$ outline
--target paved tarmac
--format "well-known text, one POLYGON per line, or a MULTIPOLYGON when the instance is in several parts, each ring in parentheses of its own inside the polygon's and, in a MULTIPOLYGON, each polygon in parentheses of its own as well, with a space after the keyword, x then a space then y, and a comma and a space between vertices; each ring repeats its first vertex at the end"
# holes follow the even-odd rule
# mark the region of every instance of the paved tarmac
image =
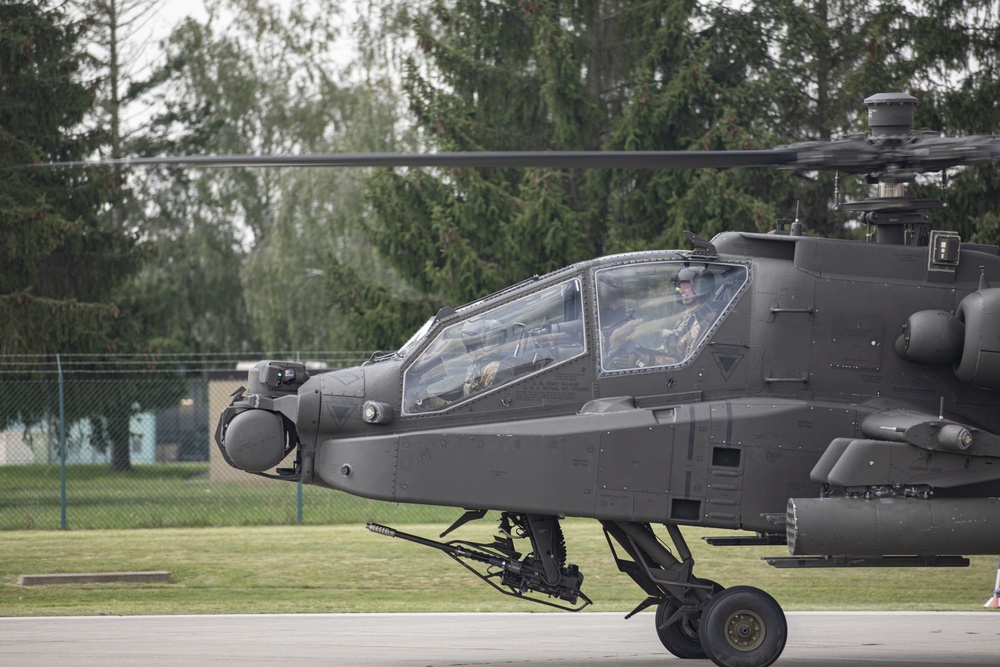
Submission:
MULTIPOLYGON (((627 621, 618 613, 484 613, 476 614, 346 614, 0 618, 0 665, 7 667, 449 667, 603 666, 648 667, 676 664, 686 667, 712 666, 708 660, 681 661, 666 653, 656 638, 651 612, 627 621)), ((789 637, 779 667, 828 667, 846 665, 885 667, 956 665, 994 667, 1000 663, 1000 612, 808 612, 788 613, 789 637)))

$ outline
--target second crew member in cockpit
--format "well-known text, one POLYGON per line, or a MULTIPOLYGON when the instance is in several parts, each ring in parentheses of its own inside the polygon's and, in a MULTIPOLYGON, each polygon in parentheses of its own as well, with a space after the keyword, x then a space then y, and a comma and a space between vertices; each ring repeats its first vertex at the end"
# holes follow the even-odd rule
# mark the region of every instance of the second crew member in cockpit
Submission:
POLYGON ((494 382, 500 366, 499 353, 502 347, 504 331, 500 323, 495 320, 483 318, 476 318, 465 322, 461 330, 462 340, 466 350, 472 357, 472 361, 467 370, 462 395, 467 396, 490 387, 494 382))
POLYGON ((685 311, 679 322, 672 328, 663 330, 659 349, 680 363, 693 353, 698 343, 716 318, 717 314, 712 305, 712 297, 714 290, 714 275, 701 267, 685 267, 679 271, 675 279, 677 299, 684 307, 685 311))

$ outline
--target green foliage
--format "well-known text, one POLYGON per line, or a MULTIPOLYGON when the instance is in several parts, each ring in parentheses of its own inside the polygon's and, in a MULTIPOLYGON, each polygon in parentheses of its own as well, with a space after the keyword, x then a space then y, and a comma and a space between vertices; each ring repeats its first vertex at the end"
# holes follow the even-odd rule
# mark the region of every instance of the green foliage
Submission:
MULTIPOLYGON (((364 213, 360 173, 333 170, 215 169, 155 172, 143 185, 142 198, 153 223, 145 229, 161 250, 160 260, 148 269, 136 286, 146 300, 163 304, 153 315, 164 332, 190 350, 209 351, 232 349, 326 349, 354 345, 357 329, 346 325, 340 311, 357 307, 351 290, 339 284, 344 273, 363 273, 390 296, 406 289, 360 235, 364 213)), ((165 109, 133 150, 141 154, 269 153, 383 151, 395 148, 396 101, 389 82, 379 72, 339 62, 342 48, 340 10, 338 1, 282 3, 232 0, 210 3, 211 18, 203 24, 190 19, 177 27, 165 44, 165 62, 144 85, 145 94, 159 100, 165 109)))
MULTIPOLYGON (((774 111, 767 115, 753 110, 761 119, 770 116, 772 135, 790 140, 827 139, 867 130, 864 98, 879 92, 907 92, 918 98, 915 127, 957 135, 995 132, 999 120, 994 103, 997 74, 998 19, 995 2, 976 0, 942 3, 931 0, 911 3, 819 0, 804 2, 752 2, 748 13, 757 27, 755 31, 778 56, 762 60, 760 101, 767 102, 774 111)), ((825 176, 801 194, 801 206, 806 223, 824 235, 844 235, 843 221, 830 210, 832 180, 825 176)), ((971 226, 955 216, 954 211, 935 216, 935 226, 960 230, 969 239, 971 226)), ((867 197, 867 186, 850 177, 841 182, 841 200, 867 197)), ((914 197, 940 197, 937 181, 910 188, 914 197)), ((962 201, 963 215, 975 215, 990 203, 981 196, 978 202, 962 201)), ((963 191, 965 174, 953 174, 952 188, 963 191)), ((948 196, 954 205, 956 192, 948 196)))
POLYGON ((354 349, 370 349, 380 341, 388 341, 388 345, 379 349, 386 351, 400 347, 424 322, 437 305, 433 300, 424 298, 418 295, 402 294, 365 276, 343 264, 332 264, 323 285, 332 293, 345 320, 355 324, 339 336, 344 345, 354 349))
MULTIPOLYGON (((151 248, 105 216, 116 189, 114 175, 107 170, 20 169, 8 170, 0 189, 0 353, 28 355, 67 353, 92 355, 92 368, 107 371, 102 355, 141 349, 155 353, 141 304, 122 290, 150 256, 151 248)), ((101 147, 101 133, 79 129, 95 103, 92 82, 81 81, 81 69, 89 61, 81 45, 88 23, 69 20, 61 8, 46 3, 4 4, 0 4, 0 155, 0 168, 36 161, 84 160, 101 147)), ((150 405, 150 397, 137 385, 121 378, 98 392, 102 400, 70 418, 91 420, 97 427, 94 439, 111 450, 114 469, 129 469, 129 411, 150 405)), ((29 395, 14 393, 2 402, 0 423, 30 425, 51 418, 51 402, 34 402, 29 395)), ((180 385, 167 401, 175 401, 183 389, 180 385)))
MULTIPOLYGON (((144 236, 158 248, 159 257, 135 280, 136 299, 152 306, 146 311, 152 326, 183 349, 200 352, 259 347, 242 294, 241 271, 247 255, 246 234, 258 234, 270 213, 274 175, 250 170, 192 171, 168 169, 133 174, 144 217, 144 236)), ((261 134, 272 131, 268 124, 288 120, 282 103, 265 106, 257 101, 265 93, 247 49, 235 35, 216 35, 211 23, 204 25, 188 18, 167 38, 164 63, 133 91, 156 99, 163 110, 127 148, 139 154, 199 154, 266 151, 282 152, 281 144, 267 144, 261 134)))
MULTIPOLYGON (((104 352, 133 344, 133 331, 128 323, 129 314, 111 301, 119 285, 137 270, 146 254, 131 235, 104 227, 98 213, 107 200, 110 174, 97 170, 8 169, 0 186, 0 350, 4 353, 104 352)), ((84 26, 73 22, 49 3, 0 4, 0 125, 0 167, 38 161, 82 159, 98 146, 99 136, 77 128, 93 104, 92 90, 77 75, 85 56, 79 44, 84 26)))
MULTIPOLYGON (((1000 128, 1000 16, 995 2, 987 0, 967 0, 959 3, 920 3, 927 14, 912 23, 914 46, 927 55, 921 74, 922 87, 912 93, 920 98, 915 126, 952 135, 996 134, 1000 128)), ((947 199, 949 208, 934 212, 935 227, 957 230, 964 240, 1000 245, 1000 222, 996 213, 1000 208, 1000 167, 983 165, 952 170, 946 183, 936 179, 913 190, 916 196, 947 199)))
MULTIPOLYGON (((419 50, 407 61, 404 83, 414 118, 430 144, 440 150, 678 150, 762 149, 798 141, 825 140, 866 130, 865 98, 878 92, 908 91, 920 98, 918 122, 957 134, 995 131, 998 36, 995 3, 982 1, 893 3, 831 0, 725 3, 667 0, 580 3, 455 0, 435 0, 411 21, 419 50)), ((856 233, 831 206, 836 188, 841 200, 866 198, 868 187, 861 179, 761 170, 640 171, 628 170, 539 172, 452 169, 378 174, 370 182, 369 198, 378 216, 369 227, 374 243, 415 286, 446 301, 465 302, 536 273, 599 254, 652 248, 687 247, 684 229, 708 238, 723 230, 768 231, 777 219, 799 216, 811 231, 833 237, 856 233)), ((991 168, 953 174, 949 199, 969 212, 967 221, 947 216, 943 223, 978 239, 996 238, 991 168)))
MULTIPOLYGON (((599 148, 607 114, 598 92, 617 63, 607 63, 587 46, 587 27, 601 19, 592 3, 582 3, 570 17, 561 16, 557 3, 471 2, 435 2, 414 24, 416 40, 425 60, 409 59, 404 84, 416 122, 441 150, 502 150, 599 148)), ((441 173, 378 174, 372 181, 369 195, 378 216, 371 226, 374 243, 413 284, 445 301, 463 303, 526 277, 595 255, 601 245, 592 228, 593 212, 584 172, 550 173, 504 169, 456 169, 441 173)))
MULTIPOLYGON (((423 57, 409 60, 404 83, 417 124, 440 150, 621 150, 761 148, 775 144, 773 132, 752 112, 768 108, 741 68, 763 68, 769 51, 746 30, 752 23, 747 14, 713 6, 707 9, 689 1, 555 3, 477 2, 434 2, 413 26, 423 57), (708 26, 696 33, 698 22, 708 26)), ((682 232, 688 228, 709 236, 724 229, 767 230, 783 207, 773 199, 798 200, 797 182, 786 174, 720 172, 455 169, 433 174, 426 171, 375 175, 368 194, 378 216, 370 228, 375 245, 420 289, 454 303, 468 301, 529 276, 603 253, 686 245, 682 232)))
MULTIPOLYGON (((863 98, 876 92, 906 90, 920 98, 917 125, 952 133, 992 132, 996 127, 998 29, 994 1, 895 3, 827 0, 727 3, 692 0, 597 1, 431 0, 417 4, 381 0, 365 5, 354 31, 363 56, 346 66, 336 55, 344 29, 337 0, 281 5, 259 0, 214 0, 208 22, 187 21, 165 42, 165 63, 146 81, 133 83, 124 99, 156 98, 165 110, 128 149, 136 153, 206 153, 371 152, 400 150, 749 149, 839 136, 865 130, 863 98), (416 123, 412 136, 399 120, 404 105, 416 123)), ((521 279, 604 253, 688 245, 684 229, 708 237, 725 230, 767 231, 777 218, 800 217, 813 232, 839 237, 857 233, 831 208, 835 186, 841 199, 860 199, 869 187, 857 179, 764 170, 701 170, 697 171, 464 169, 363 172, 328 170, 172 170, 130 175, 144 240, 156 246, 159 260, 146 268, 122 302, 142 316, 142 327, 185 349, 395 347, 442 304, 467 302, 521 279)), ((937 218, 970 240, 997 240, 994 169, 967 169, 951 175, 948 209, 937 218)), ((12 246, 0 276, 48 272, 12 246)), ((63 232, 36 221, 39 233, 19 242, 48 247, 63 232)), ((47 297, 39 280, 16 293, 47 297)), ((19 211, 24 219, 46 218, 32 203, 19 211)), ((918 196, 936 196, 936 182, 913 188, 918 196)))
POLYGON ((29 290, 0 295, 0 337, 2 337, 4 353, 22 353, 39 348, 39 344, 63 350, 67 346, 93 353, 106 351, 111 343, 109 333, 120 314, 117 306, 106 304, 82 303, 69 299, 56 299, 33 296, 29 290))

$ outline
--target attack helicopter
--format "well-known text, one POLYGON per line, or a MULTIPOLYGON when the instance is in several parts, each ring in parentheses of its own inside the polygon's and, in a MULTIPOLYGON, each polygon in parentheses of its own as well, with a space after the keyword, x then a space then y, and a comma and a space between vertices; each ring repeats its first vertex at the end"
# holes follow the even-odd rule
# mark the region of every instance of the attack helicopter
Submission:
POLYGON ((867 99, 870 134, 763 150, 396 155, 216 156, 125 160, 123 164, 616 168, 776 168, 858 174, 879 190, 875 198, 839 204, 873 229, 868 242, 810 237, 798 222, 780 224, 770 233, 726 232, 708 241, 689 233, 693 248, 604 256, 527 280, 460 308, 443 307, 398 350, 355 367, 314 374, 299 363, 272 359, 258 362, 219 419, 215 440, 229 464, 245 471, 386 501, 451 506, 463 512, 436 540, 369 523, 372 532, 439 549, 505 594, 576 611, 587 605, 582 572, 570 560, 559 524, 564 517, 593 518, 601 524, 617 567, 642 590, 636 612, 655 607, 655 631, 667 651, 681 658, 708 658, 721 667, 765 667, 779 658, 788 637, 784 612, 768 593, 750 586, 723 587, 697 572, 681 526, 731 529, 733 534, 708 539, 717 546, 787 544, 790 556, 767 559, 779 568, 964 566, 970 554, 1000 554, 1000 247, 964 243, 956 233, 931 229, 929 212, 943 202, 907 197, 906 188, 918 175, 1000 160, 1000 139, 983 136, 953 138, 911 131, 915 97, 881 93, 867 99), (491 513, 500 517, 492 541, 445 540, 452 530, 491 513), (269 472, 293 453, 294 467, 269 472))

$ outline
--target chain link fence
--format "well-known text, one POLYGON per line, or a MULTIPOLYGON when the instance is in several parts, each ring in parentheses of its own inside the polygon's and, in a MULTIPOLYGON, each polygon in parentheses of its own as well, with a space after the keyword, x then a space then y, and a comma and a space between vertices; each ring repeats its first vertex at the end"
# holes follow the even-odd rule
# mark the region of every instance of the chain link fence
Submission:
POLYGON ((235 525, 357 523, 368 521, 404 523, 449 521, 455 518, 455 509, 395 504, 358 498, 337 491, 262 478, 229 468, 212 440, 218 417, 235 390, 246 382, 246 369, 259 359, 295 359, 314 369, 347 367, 359 364, 369 355, 357 351, 252 353, 244 355, 131 355, 109 356, 58 355, 50 356, 0 355, 0 530, 45 529, 107 529, 235 525))

